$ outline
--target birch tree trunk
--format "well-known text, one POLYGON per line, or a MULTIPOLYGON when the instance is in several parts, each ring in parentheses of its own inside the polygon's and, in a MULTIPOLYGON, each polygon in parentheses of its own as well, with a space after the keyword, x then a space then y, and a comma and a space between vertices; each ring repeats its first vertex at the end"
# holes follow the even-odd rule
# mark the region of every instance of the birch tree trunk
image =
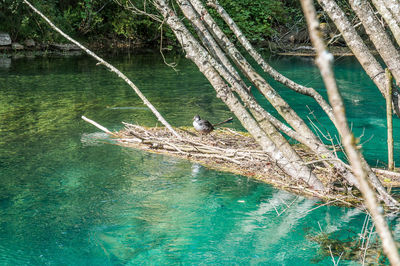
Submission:
MULTIPOLYGON (((330 159, 327 165, 329 167, 334 166, 338 173, 346 178, 350 184, 357 186, 357 181, 354 177, 342 163, 338 161, 335 155, 319 140, 315 136, 305 125, 306 129, 297 127, 297 136, 293 137, 308 147, 318 156, 322 158, 330 159)), ((221 47, 224 47, 226 52, 234 59, 235 56, 239 58, 234 61, 245 61, 244 57, 241 54, 229 40, 229 39, 222 31, 209 14, 207 10, 203 7, 200 1, 196 0, 190 0, 197 12, 201 15, 202 19, 219 42, 221 47)), ((322 99, 322 108, 331 111, 327 111, 332 115, 333 122, 334 120, 330 107, 317 92, 312 89, 303 87, 295 84, 292 86, 298 86, 303 93, 307 95, 307 93, 316 97, 322 99)), ((276 119, 271 118, 269 114, 265 114, 265 111, 260 111, 260 107, 256 109, 260 114, 259 118, 264 120, 267 118, 278 128, 290 136, 288 133, 293 133, 287 127, 280 125, 283 123, 276 123, 276 119)), ((251 53, 258 55, 261 62, 264 62, 263 66, 268 66, 259 54, 252 48, 250 44, 241 32, 240 32, 243 42, 247 43, 251 53)), ((286 86, 291 82, 270 67, 269 67, 271 71, 279 74, 274 76, 279 78, 286 86)), ((227 14, 223 16, 230 20, 230 25, 235 25, 227 14)), ((222 13, 226 13, 220 6, 216 6, 222 13)), ((241 31, 237 26, 232 29, 237 31, 241 31)), ((241 69, 252 68, 247 66, 243 67, 241 65, 241 69)), ((295 122, 300 121, 304 123, 300 118, 300 120, 294 119, 295 122)), ((213 5, 218 5, 214 0, 213 5)), ((259 119, 256 115, 255 117, 259 120, 259 119)), ((248 64, 247 61, 244 63, 248 64)))
MULTIPOLYGON (((280 129, 293 138, 306 145, 307 141, 305 137, 295 132, 286 126, 261 107, 252 96, 239 75, 228 59, 215 41, 211 34, 202 22, 204 19, 204 12, 201 19, 189 1, 183 0, 178 0, 179 5, 182 10, 184 15, 192 22, 198 32, 203 43, 214 57, 221 61, 222 65, 219 64, 212 56, 208 56, 208 59, 212 65, 219 73, 232 87, 249 109, 261 127, 268 135, 278 148, 290 158, 296 161, 302 161, 295 152, 291 146, 283 136, 277 131, 275 127, 280 129)), ((214 25, 215 30, 218 26, 214 25)))
MULTIPOLYGON (((356 185, 358 188, 358 182, 350 172, 346 169, 344 165, 338 162, 336 158, 332 158, 330 154, 332 154, 323 144, 316 140, 315 142, 311 142, 314 146, 314 150, 324 151, 326 153, 320 153, 318 154, 331 159, 330 163, 336 166, 335 167, 350 183, 356 185)), ((371 181, 379 192, 381 197, 385 202, 389 206, 396 206, 397 202, 388 194, 374 173, 370 170, 369 174, 371 181)), ((220 67, 218 63, 210 56, 206 53, 205 57, 204 62, 211 62, 211 66, 215 67, 224 78, 229 81, 231 85, 235 88, 237 88, 237 82, 232 81, 232 75, 226 75, 225 67, 220 67)), ((251 66, 246 66, 247 62, 240 62, 236 62, 240 67, 250 78, 254 75, 256 76, 258 74, 251 70, 251 66), (240 65, 242 63, 245 65, 240 65), (251 74, 245 72, 247 71, 251 74)), ((191 20, 196 26, 201 35, 203 39, 205 35, 210 35, 203 29, 204 33, 202 33, 201 27, 202 27, 196 18, 192 18, 191 20)), ((303 128, 297 124, 297 128, 302 136, 309 138, 309 134, 305 134, 306 131, 309 130, 308 127, 303 128)), ((230 57, 235 61, 241 61, 241 55, 233 55, 228 49, 228 53, 232 56, 230 57)), ((186 2, 181 2, 181 7, 184 9, 191 9, 190 3, 186 2)), ((175 30, 175 31, 179 41, 181 37, 178 34, 180 30, 175 30)), ((299 123, 299 119, 293 119, 292 117, 294 123, 299 123)), ((278 100, 278 109, 281 103, 281 97, 278 100)), ((194 43, 195 40, 192 36, 190 43, 194 43)), ((210 43, 206 38, 205 43, 210 43)), ((294 117, 298 115, 294 113, 294 117)), ((274 98, 277 95, 273 94, 274 98)), ((205 15, 203 11, 202 16, 205 15)), ((254 80, 256 81, 260 82, 259 80, 254 80)), ((262 85, 263 85, 263 81, 261 81, 262 85)), ((270 132, 267 129, 266 132, 270 132)), ((286 158, 290 158, 287 155, 286 158)), ((170 28, 172 26, 169 24, 170 28)), ((242 89, 238 91, 243 91, 242 89)), ((256 116, 257 120, 259 118, 256 116)), ((215 28, 215 24, 213 27, 215 28)))
MULTIPOLYGON (((256 101, 250 94, 240 76, 230 62, 213 38, 208 30, 202 22, 203 21, 194 9, 191 3, 186 0, 176 0, 183 13, 193 25, 198 33, 202 42, 213 56, 207 55, 208 60, 211 64, 219 73, 232 87, 238 94, 243 102, 244 101, 261 128, 269 137, 279 149, 284 153, 287 158, 300 164, 304 163, 300 157, 288 142, 277 130, 272 124, 268 118, 272 119, 272 115, 266 112, 256 101), (220 65, 216 59, 218 59, 221 63, 220 65)), ((297 136, 299 134, 293 134, 297 136)))
POLYGON ((312 42, 317 52, 317 57, 316 62, 319 68, 328 92, 329 100, 333 108, 339 131, 344 146, 354 172, 360 184, 360 189, 365 200, 365 204, 370 213, 382 242, 383 249, 389 260, 392 265, 400 265, 400 258, 396 243, 382 213, 381 208, 377 201, 376 195, 367 180, 367 173, 364 168, 362 157, 356 147, 354 138, 348 126, 343 102, 336 83, 332 69, 333 55, 327 51, 321 37, 323 35, 318 31, 319 23, 316 16, 316 12, 313 4, 313 0, 301 0, 301 4, 305 14, 312 42))

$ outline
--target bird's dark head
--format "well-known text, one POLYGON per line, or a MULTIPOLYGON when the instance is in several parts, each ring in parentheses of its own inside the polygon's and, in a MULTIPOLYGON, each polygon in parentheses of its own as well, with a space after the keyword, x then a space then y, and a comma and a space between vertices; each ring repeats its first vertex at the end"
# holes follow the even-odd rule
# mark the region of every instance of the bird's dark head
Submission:
POLYGON ((199 115, 195 115, 193 119, 193 121, 197 121, 201 119, 199 115))

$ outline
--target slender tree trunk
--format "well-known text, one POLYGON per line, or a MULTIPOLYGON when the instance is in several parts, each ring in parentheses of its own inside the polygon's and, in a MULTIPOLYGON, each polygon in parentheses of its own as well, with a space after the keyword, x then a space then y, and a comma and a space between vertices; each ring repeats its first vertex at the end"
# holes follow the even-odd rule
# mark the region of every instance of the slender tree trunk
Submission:
POLYGON ((313 0, 300 0, 305 14, 312 42, 317 52, 317 58, 316 62, 319 68, 328 92, 329 100, 333 109, 342 141, 354 172, 360 184, 360 190, 365 200, 365 204, 370 213, 382 242, 382 246, 392 265, 400 265, 400 258, 396 243, 382 213, 382 207, 378 204, 375 192, 370 186, 367 180, 367 171, 365 171, 362 157, 356 147, 354 138, 348 126, 343 102, 336 84, 332 68, 333 56, 326 49, 319 31, 319 23, 316 17, 316 12, 313 4, 313 0))
POLYGON ((385 63, 396 80, 398 86, 400 84, 400 54, 391 41, 389 37, 386 33, 383 27, 377 19, 373 11, 366 0, 349 0, 350 4, 352 8, 355 12, 362 23, 368 35, 371 40, 385 63))
POLYGON ((388 82, 386 83, 388 84, 387 89, 386 107, 387 115, 387 134, 388 154, 388 169, 392 171, 394 170, 393 146, 393 126, 392 117, 393 113, 392 104, 392 77, 390 72, 387 68, 385 71, 388 82))
POLYGON ((301 179, 317 190, 323 190, 323 185, 310 170, 301 165, 296 162, 290 161, 276 146, 268 137, 249 113, 236 97, 209 61, 209 57, 207 52, 189 32, 175 13, 167 4, 164 0, 155 0, 154 2, 158 10, 165 17, 165 22, 174 32, 186 53, 188 58, 192 60, 213 86, 217 92, 217 96, 223 101, 238 118, 249 133, 253 135, 255 139, 263 149, 279 167, 291 177, 297 179, 301 179))

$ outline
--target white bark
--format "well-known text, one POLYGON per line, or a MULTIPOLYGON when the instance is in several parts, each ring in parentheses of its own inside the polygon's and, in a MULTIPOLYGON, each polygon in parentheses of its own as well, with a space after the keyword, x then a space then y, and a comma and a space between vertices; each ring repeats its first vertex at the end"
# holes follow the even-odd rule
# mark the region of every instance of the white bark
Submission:
POLYGON ((177 0, 178 3, 183 13, 195 27, 203 43, 211 54, 223 64, 221 65, 211 56, 207 56, 210 63, 219 73, 234 89, 245 103, 263 130, 290 161, 300 164, 305 164, 300 157, 288 142, 277 130, 271 123, 269 119, 272 120, 271 115, 262 108, 250 94, 241 78, 223 52, 215 41, 211 34, 202 22, 203 21, 196 12, 191 4, 186 0, 177 0))

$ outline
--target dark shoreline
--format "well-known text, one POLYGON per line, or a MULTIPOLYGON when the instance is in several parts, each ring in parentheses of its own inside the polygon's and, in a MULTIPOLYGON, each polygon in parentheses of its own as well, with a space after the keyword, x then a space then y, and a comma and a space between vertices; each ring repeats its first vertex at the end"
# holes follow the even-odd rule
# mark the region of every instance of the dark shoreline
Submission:
MULTIPOLYGON (((78 56, 86 53, 77 46, 73 44, 61 44, 55 43, 53 44, 39 44, 34 47, 29 47, 22 49, 14 49, 10 46, 0 46, 0 58, 4 57, 21 58, 27 57, 27 58, 39 56, 78 56)), ((156 51, 160 47, 144 45, 128 45, 124 43, 115 43, 111 45, 105 45, 97 43, 83 44, 84 46, 97 53, 102 54, 109 53, 114 54, 135 52, 136 51, 151 50, 156 51)), ((273 50, 268 47, 257 46, 259 50, 266 51, 272 55, 289 56, 296 56, 311 57, 316 55, 313 48, 309 45, 300 44, 298 45, 290 45, 280 46, 273 50)), ((352 56, 354 55, 348 47, 332 46, 328 48, 334 56, 352 56)), ((173 51, 177 49, 172 49, 169 51, 173 51)))

